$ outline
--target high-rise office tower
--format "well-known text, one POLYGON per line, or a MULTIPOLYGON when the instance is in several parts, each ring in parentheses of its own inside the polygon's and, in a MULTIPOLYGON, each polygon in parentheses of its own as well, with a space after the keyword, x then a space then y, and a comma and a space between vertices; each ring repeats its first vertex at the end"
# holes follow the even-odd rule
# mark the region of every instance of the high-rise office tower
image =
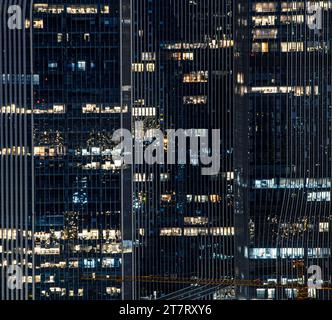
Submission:
MULTIPOLYGON (((219 290, 224 287, 216 282, 222 279, 231 279, 233 272, 234 227, 233 214, 233 150, 232 133, 233 113, 232 106, 233 100, 232 49, 233 45, 232 22, 233 1, 210 1, 172 0, 152 1, 138 0, 133 3, 133 104, 132 108, 133 128, 138 121, 142 122, 144 130, 159 128, 165 133, 164 146, 165 153, 171 149, 171 143, 165 134, 167 129, 191 130, 195 137, 211 136, 212 129, 220 129, 220 172, 212 175, 202 175, 200 158, 201 154, 189 153, 189 140, 186 154, 187 164, 135 165, 133 170, 135 229, 137 235, 135 269, 137 298, 190 299, 232 295, 232 290, 219 290), (194 286, 199 280, 203 281, 198 286, 194 286)), ((200 151, 211 154, 211 137, 210 146, 200 151)))
POLYGON ((116 281, 116 277, 130 273, 131 265, 130 257, 132 250, 130 222, 131 200, 130 186, 126 183, 131 171, 113 161, 112 150, 114 143, 111 139, 115 130, 130 125, 130 46, 130 12, 129 1, 79 1, 46 1, 33 5, 33 45, 34 71, 39 74, 40 83, 34 89, 34 161, 35 243, 34 250, 36 276, 40 277, 35 284, 37 297, 41 299, 118 299, 122 297, 131 298, 129 283, 116 281))
POLYGON ((22 13, 29 19, 30 15, 29 4, 26 8, 13 6, 11 1, 2 1, 0 5, 1 16, 0 21, 0 95, 0 251, 1 255, 0 299, 30 299, 33 293, 28 282, 33 275, 32 234, 33 213, 32 153, 32 87, 39 84, 39 76, 33 73, 31 47, 31 29, 16 30, 23 27, 23 21, 15 18, 22 13), (18 274, 25 283, 16 283, 12 276, 18 274))
POLYGON ((314 284, 331 284, 331 55, 331 1, 131 0, 8 0, 1 3, 0 34, 0 247, 1 258, 0 293, 2 299, 236 299, 283 299, 306 298, 331 299, 330 291, 306 286, 313 272, 322 278, 314 284), (121 163, 114 134, 120 128, 131 130, 130 137, 135 138, 133 164, 121 163), (152 156, 156 164, 147 163, 141 156, 140 149, 152 147, 161 152, 152 156), (202 160, 217 154, 217 171, 207 174, 201 170, 212 166, 202 160), (187 141, 172 140, 166 130, 174 130, 187 136, 187 141), (219 129, 217 144, 212 133, 219 129), (175 153, 175 165, 168 162, 175 153), (163 136, 158 140, 156 129, 163 136))
MULTIPOLYGON (((191 298, 196 294, 187 288, 202 278, 206 283, 197 290, 203 296, 218 297, 225 293, 209 283, 224 277, 231 280, 233 267, 232 162, 232 1, 201 3, 190 1, 135 1, 130 8, 130 1, 45 1, 36 3, 20 1, 5 3, 2 11, 7 14, 10 5, 17 5, 16 10, 22 9, 22 26, 9 30, 4 20, 2 27, 10 36, 3 38, 4 52, 4 94, 2 106, 3 119, 14 126, 17 117, 26 119, 22 141, 14 142, 8 124, 4 125, 1 163, 4 174, 2 190, 8 185, 11 193, 3 193, 1 214, 4 220, 3 231, 3 282, 7 281, 7 266, 28 267, 29 271, 23 278, 28 297, 38 299, 87 299, 158 298, 185 288, 191 298), (195 137, 207 137, 213 129, 221 129, 221 171, 211 176, 202 176, 199 154, 185 154, 192 163, 173 165, 137 165, 130 167, 118 165, 112 157, 112 135, 119 127, 129 129, 141 119, 144 129, 177 129, 192 130, 195 137), (24 68, 15 70, 16 60, 8 60, 15 45, 8 37, 19 38, 24 68), (20 209, 15 207, 13 198, 20 185, 25 197, 21 201, 26 206, 22 222, 13 218, 20 209), (6 165, 15 165, 16 158, 24 162, 24 184, 14 178, 6 165), (24 101, 16 104, 15 88, 19 75, 23 73, 24 101), (9 255, 15 247, 22 250, 19 262, 9 255), (160 282, 142 282, 144 276, 160 277, 160 282), (135 238, 135 260, 132 260, 132 242, 135 238), (135 22, 131 30, 131 19, 135 22)), ((201 152, 212 154, 207 145, 201 152)), ((169 147, 169 141, 165 138, 165 152, 169 147)))
POLYGON ((318 278, 321 270, 322 281, 318 280, 316 284, 331 284, 331 254, 331 106, 331 36, 329 28, 331 24, 331 1, 238 1, 235 11, 236 34, 235 65, 236 93, 235 106, 236 120, 235 124, 236 174, 236 225, 244 226, 243 232, 237 235, 240 249, 237 253, 236 278, 260 279, 260 286, 241 287, 240 296, 250 299, 282 299, 307 298, 330 299, 330 291, 306 287, 315 271, 318 278))
POLYGON ((116 143, 111 140, 114 131, 130 125, 130 1, 44 1, 36 3, 24 1, 8 1, 2 3, 1 34, 1 72, 2 76, 1 109, 1 209, 2 298, 64 299, 110 299, 131 298, 131 283, 117 280, 118 276, 131 274, 131 256, 132 250, 130 169, 120 165, 112 160, 112 149, 116 143), (17 275, 12 279, 23 282, 24 290, 11 287, 9 275, 17 275), (21 267, 22 274, 15 273, 10 267, 21 267))

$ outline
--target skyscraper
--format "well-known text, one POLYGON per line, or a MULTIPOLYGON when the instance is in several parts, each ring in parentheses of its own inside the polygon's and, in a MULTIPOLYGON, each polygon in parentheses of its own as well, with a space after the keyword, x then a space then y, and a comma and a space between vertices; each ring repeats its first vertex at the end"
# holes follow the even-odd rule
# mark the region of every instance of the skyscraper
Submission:
MULTIPOLYGON (((31 297, 38 299, 81 299, 158 298, 184 288, 200 279, 207 281, 205 296, 225 294, 216 286, 210 286, 209 282, 224 277, 231 280, 233 267, 232 162, 232 5, 230 1, 207 3, 164 1, 160 2, 138 1, 131 4, 125 1, 45 1, 27 6, 24 31, 31 44, 32 67, 36 78, 30 98, 33 102, 30 113, 32 135, 29 156, 32 166, 30 183, 32 208, 28 213, 30 219, 31 255, 33 276, 29 278, 31 297), (186 165, 137 165, 125 167, 113 162, 111 137, 116 129, 134 127, 138 119, 144 122, 144 130, 155 128, 192 130, 197 138, 211 134, 211 130, 223 127, 221 151, 223 159, 221 172, 211 176, 202 176, 199 155, 186 153, 191 162, 186 165), (146 276, 162 277, 160 282, 145 282, 140 279, 146 276), (134 239, 135 261, 131 259, 134 239), (118 276, 129 277, 116 282, 118 276)), ((211 150, 207 147, 202 152, 210 154, 211 150)), ((169 147, 165 138, 165 152, 169 147)))
POLYGON ((13 0, 1 2, 0 35, 0 250, 1 256, 0 294, 3 299, 71 300, 160 299, 331 299, 330 291, 323 288, 331 285, 331 49, 331 2, 326 0, 315 1, 201 0, 43 0, 39 1, 13 0), (151 155, 155 163, 148 163, 139 152, 152 146, 161 153, 151 155), (115 139, 119 129, 129 131, 130 152, 123 146, 128 140, 115 139), (217 171, 206 172, 209 158, 217 157, 217 171), (132 163, 123 162, 118 158, 132 152, 132 163), (310 287, 311 275, 321 277, 310 287), (177 131, 177 139, 168 136, 170 130, 177 131))
POLYGON ((33 86, 38 85, 39 81, 38 75, 33 72, 32 64, 31 39, 31 29, 16 30, 23 27, 23 21, 15 18, 24 13, 29 20, 30 16, 29 6, 25 8, 17 7, 3 1, 0 5, 1 12, 0 35, 0 75, 1 79, 0 96, 0 203, 0 244, 1 258, 0 295, 1 299, 27 299, 32 297, 32 292, 28 282, 33 275, 32 234, 33 214, 33 165, 31 153, 32 149, 32 94, 33 86), (24 283, 18 283, 10 276, 18 274, 21 279, 25 279, 24 283))
POLYGON ((129 1, 73 1, 69 3, 61 1, 45 1, 33 5, 34 69, 39 74, 40 82, 34 91, 35 233, 35 267, 40 277, 36 287, 36 294, 39 298, 56 299, 117 299, 130 296, 129 284, 115 281, 115 277, 128 273, 132 246, 128 214, 130 211, 130 194, 123 191, 131 188, 124 184, 130 172, 112 161, 112 133, 128 123, 130 100, 130 52, 126 40, 130 38, 130 28, 126 27, 129 1))
MULTIPOLYGON (((199 160, 200 154, 190 153, 189 148, 186 154, 187 164, 139 165, 134 166, 134 210, 136 225, 137 244, 136 255, 136 276, 138 280, 151 275, 157 279, 149 281, 136 281, 136 298, 188 299, 226 296, 226 291, 221 290, 222 286, 212 282, 222 279, 231 279, 233 271, 234 230, 233 219, 233 149, 232 138, 233 100, 232 49, 233 45, 232 30, 232 1, 171 1, 167 0, 157 1, 138 0, 133 3, 133 101, 132 112, 133 122, 142 121, 145 130, 157 128, 165 132, 164 149, 166 153, 171 147, 171 143, 166 136, 166 129, 194 130, 194 137, 211 136, 212 129, 221 129, 221 149, 220 172, 210 176, 205 176, 201 174, 202 165, 199 160), (196 285, 198 280, 204 280, 204 284, 196 285)), ((211 138, 209 147, 200 152, 211 153, 211 138)))
POLYGON ((235 123, 237 133, 235 147, 239 156, 236 161, 237 201, 236 215, 238 223, 248 230, 239 235, 241 252, 237 254, 240 262, 237 278, 260 279, 261 286, 242 288, 242 296, 249 299, 303 299, 307 298, 330 299, 329 290, 308 289, 307 284, 311 275, 323 276, 316 284, 328 285, 330 280, 331 239, 330 235, 331 203, 331 145, 330 140, 331 118, 331 47, 331 40, 329 30, 331 15, 331 1, 239 1, 236 10, 237 35, 235 41, 237 45, 235 57, 236 97, 235 111, 240 122, 235 123))
MULTIPOLYGON (((41 3, 21 2, 3 4, 4 19, 9 14, 16 14, 16 20, 23 19, 23 25, 10 29, 7 19, 3 21, 2 98, 1 176, 2 180, 2 265, 29 268, 20 279, 26 288, 25 298, 46 299, 115 299, 131 297, 131 283, 115 280, 120 276, 131 273, 131 193, 125 193, 130 189, 130 169, 120 166, 112 160, 112 135, 115 130, 130 124, 130 31, 130 12, 129 1, 73 1, 69 3, 62 1, 45 1, 41 3)), ((6 273, 8 268, 2 268, 2 286, 4 298, 13 297, 6 287, 7 280, 6 273)))

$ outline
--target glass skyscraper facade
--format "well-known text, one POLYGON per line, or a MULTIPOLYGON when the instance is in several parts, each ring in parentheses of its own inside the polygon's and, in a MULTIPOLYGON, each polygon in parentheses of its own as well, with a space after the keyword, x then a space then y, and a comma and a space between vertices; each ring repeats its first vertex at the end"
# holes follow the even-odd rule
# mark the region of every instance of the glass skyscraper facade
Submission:
MULTIPOLYGON (((26 287, 26 297, 38 299, 117 299, 130 297, 131 287, 116 277, 130 273, 132 247, 130 223, 123 223, 130 219, 131 193, 126 193, 130 171, 112 160, 113 143, 111 138, 114 131, 130 124, 130 46, 127 41, 130 36, 130 20, 128 26, 127 15, 130 19, 130 8, 126 1, 74 1, 67 3, 63 1, 25 2, 3 3, 4 14, 14 4, 23 8, 22 13, 14 6, 12 14, 22 14, 23 27, 11 30, 4 23, 2 40, 4 61, 3 66, 1 161, 2 178, 2 262, 4 267, 13 265, 30 270, 24 273, 22 280, 26 287)), ((4 297, 12 297, 7 285, 6 269, 3 268, 2 288, 4 297)))
POLYGON ((254 299, 304 299, 308 298, 331 299, 329 290, 308 289, 307 284, 311 266, 320 267, 322 278, 321 284, 327 286, 331 283, 331 253, 331 116, 331 39, 329 31, 331 23, 331 1, 239 1, 236 11, 237 34, 235 41, 238 45, 235 64, 236 84, 236 98, 235 111, 243 123, 236 123, 236 147, 240 155, 236 162, 238 201, 237 211, 238 223, 248 229, 238 236, 243 244, 238 264, 240 268, 239 275, 251 280, 260 279, 260 286, 242 287, 244 297, 254 299))
MULTIPOLYGON (((138 298, 190 299, 196 297, 218 297, 232 294, 232 290, 221 290, 223 286, 214 282, 221 278, 232 279, 234 242, 233 211, 233 154, 232 135, 233 101, 232 50, 233 46, 232 29, 232 1, 150 1, 140 0, 133 3, 133 103, 132 112, 133 124, 138 121, 143 122, 144 130, 159 128, 164 132, 168 129, 193 130, 194 137, 211 136, 212 129, 221 129, 221 171, 215 175, 205 176, 201 174, 202 165, 199 161, 200 154, 190 154, 189 147, 186 156, 188 160, 187 165, 135 165, 134 170, 134 210, 137 236, 136 275, 138 279, 152 275, 156 277, 155 282, 137 282, 136 293, 138 298), (189 286, 204 278, 204 282, 196 287, 189 286)), ((165 135, 164 144, 165 152, 169 151, 171 142, 165 135)), ((211 153, 208 147, 200 152, 211 153)))
POLYGON ((123 56, 121 38, 123 30, 121 25, 122 11, 119 1, 73 1, 69 3, 61 1, 49 1, 42 3, 33 3, 33 44, 34 70, 38 73, 40 80, 39 85, 34 88, 34 162, 35 184, 34 188, 35 200, 35 268, 38 281, 35 285, 37 296, 41 298, 69 298, 98 299, 118 298, 122 296, 122 284, 111 279, 122 274, 123 256, 131 253, 131 242, 124 239, 122 227, 123 197, 121 190, 124 176, 122 167, 112 161, 112 145, 111 136, 116 129, 120 128, 129 110, 129 105, 123 101, 124 88, 121 61, 128 66, 129 61, 122 61, 123 56))
MULTIPOLYGON (((323 288, 331 284, 331 50, 330 26, 332 5, 330 1, 157 0, 8 0, 1 3, 0 34, 0 134, 0 295, 2 299, 69 300, 170 299, 330 299, 330 291, 323 288), (163 157, 167 159, 174 143, 167 134, 167 130, 178 130, 189 137, 184 153, 186 163, 169 164, 155 154, 155 164, 148 164, 137 156, 140 146, 161 148, 163 157), (135 162, 130 164, 118 161, 120 139, 113 139, 120 128, 131 132, 135 162), (218 171, 209 176, 201 173, 208 166, 200 160, 219 150, 218 171), (308 288, 311 266, 322 270, 322 290, 308 288), (212 130, 219 130, 220 143, 213 147, 212 130), (162 130, 162 142, 158 142, 152 130, 162 130), (201 146, 196 152, 189 148, 189 142, 201 146)), ((182 145, 179 138, 174 146, 182 145)))
MULTIPOLYGON (((33 145, 32 98, 33 87, 39 83, 39 75, 33 72, 31 45, 32 47, 31 28, 27 28, 22 31, 15 31, 9 28, 17 26, 22 27, 23 21, 11 19, 7 12, 15 13, 15 8, 9 9, 10 3, 1 2, 0 6, 1 10, 0 37, 0 75, 1 79, 0 94, 0 233, 1 270, 0 291, 0 299, 31 299, 33 294, 29 283, 33 276, 33 256, 32 252, 33 242, 32 228, 33 224, 33 164, 32 151, 33 145), (24 282, 15 284, 15 279, 8 277, 17 273, 24 282)), ((22 8, 22 12, 29 20, 30 16, 29 4, 26 8, 22 8)))

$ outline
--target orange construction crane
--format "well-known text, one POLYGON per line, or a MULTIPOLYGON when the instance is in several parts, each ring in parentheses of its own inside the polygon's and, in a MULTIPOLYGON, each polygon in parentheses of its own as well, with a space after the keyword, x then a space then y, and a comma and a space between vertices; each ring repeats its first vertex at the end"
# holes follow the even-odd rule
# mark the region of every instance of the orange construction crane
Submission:
POLYGON ((293 261, 293 268, 296 269, 297 273, 297 277, 301 279, 299 283, 298 281, 296 287, 298 288, 297 299, 298 300, 304 300, 308 299, 308 288, 305 284, 305 265, 304 260, 297 260, 293 261))

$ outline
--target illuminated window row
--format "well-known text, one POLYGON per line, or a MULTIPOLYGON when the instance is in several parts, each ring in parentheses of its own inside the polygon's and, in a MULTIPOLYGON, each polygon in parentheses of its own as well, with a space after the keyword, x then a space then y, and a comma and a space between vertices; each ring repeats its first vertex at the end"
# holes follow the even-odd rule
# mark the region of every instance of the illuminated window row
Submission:
POLYGON ((254 25, 259 26, 270 26, 275 25, 276 20, 276 16, 272 15, 268 15, 270 16, 253 16, 252 18, 254 25))
POLYGON ((329 232, 329 222, 320 222, 319 225, 319 232, 321 233, 325 232, 329 232))
POLYGON ((39 85, 39 76, 38 74, 34 74, 32 77, 29 73, 28 75, 24 74, 15 75, 11 74, 2 74, 2 76, 0 79, 1 83, 4 84, 23 84, 25 83, 30 84, 32 80, 33 84, 34 85, 39 85))
POLYGON ((104 114, 102 113, 127 113, 128 111, 128 106, 122 106, 124 107, 118 106, 112 106, 101 104, 96 104, 91 103, 87 104, 84 104, 82 107, 82 113, 86 113, 88 114, 95 113, 99 114, 98 113, 104 114))
POLYGON ((66 113, 66 106, 62 104, 55 104, 51 106, 39 106, 39 105, 34 108, 34 114, 46 114, 44 113, 53 114, 62 114, 66 113))
POLYGON ((64 12, 64 6, 62 5, 54 5, 48 4, 40 3, 38 4, 34 4, 34 11, 40 13, 45 13, 60 14, 64 12))
POLYGON ((180 61, 183 60, 183 61, 190 60, 194 60, 194 53, 190 52, 175 52, 170 54, 172 55, 170 56, 172 60, 180 61))
POLYGON ((278 30, 276 29, 254 29, 253 32, 253 38, 254 40, 265 39, 276 39, 278 34, 278 30))
MULTIPOLYGON (((276 12, 277 10, 278 3, 276 2, 256 2, 258 3, 253 3, 252 10, 255 12, 259 13, 272 12, 276 12)), ((304 2, 294 1, 290 1, 292 2, 282 2, 281 5, 281 11, 284 12, 288 12, 302 10, 304 9, 304 2)))
POLYGON ((206 236, 210 235, 217 236, 233 236, 234 234, 234 227, 216 227, 212 228, 164 228, 160 229, 160 236, 206 236))
POLYGON ((141 59, 143 61, 155 61, 156 59, 156 53, 154 52, 142 52, 141 59))
POLYGON ((132 252, 132 248, 130 247, 124 247, 122 243, 106 243, 108 244, 96 245, 97 246, 89 245, 83 245, 81 244, 72 246, 71 248, 71 252, 76 253, 106 253, 113 254, 124 253, 128 253, 132 252))
POLYGON ((35 254, 38 255, 59 255, 60 253, 60 248, 44 248, 37 246, 35 246, 34 251, 35 254))
POLYGON ((200 96, 184 96, 183 99, 183 103, 186 104, 195 104, 193 105, 200 104, 206 104, 207 102, 207 96, 203 96, 199 95, 200 96))
POLYGON ((51 147, 47 146, 38 146, 34 147, 34 156, 39 157, 45 157, 43 156, 54 157, 59 156, 66 155, 67 151, 67 148, 64 146, 51 147))
POLYGON ((153 181, 153 175, 152 173, 148 174, 144 173, 134 173, 133 181, 136 182, 149 182, 153 181))
POLYGON ((281 17, 280 15, 280 20, 281 24, 300 24, 304 23, 305 20, 304 15, 282 15, 281 17))
POLYGON ((312 86, 265 86, 263 87, 252 87, 251 90, 252 93, 271 94, 286 94, 291 93, 295 95, 293 96, 302 96, 306 95, 308 96, 312 94, 317 95, 319 94, 319 91, 318 86, 310 87, 312 86))
POLYGON ((331 192, 329 191, 323 191, 321 192, 312 192, 308 193, 307 201, 309 202, 316 201, 327 201, 327 202, 331 201, 331 192))
POLYGON ((295 11, 304 10, 305 6, 305 4, 304 2, 296 1, 293 1, 289 2, 282 2, 281 5, 281 11, 284 12, 290 12, 295 11))
POLYGON ((97 229, 93 229, 89 230, 85 229, 78 233, 78 239, 83 240, 99 240, 101 236, 103 238, 101 239, 107 240, 111 239, 113 240, 117 240, 121 239, 121 234, 120 230, 110 229, 100 231, 97 229))
MULTIPOLYGON (((51 295, 62 296, 66 296, 67 289, 66 288, 56 287, 50 287, 48 291, 44 290, 41 290, 41 296, 50 297, 51 295)), ((79 297, 83 297, 84 292, 84 288, 81 288, 77 289, 76 293, 74 293, 74 290, 69 290, 69 296, 73 297, 75 296, 79 297)))
POLYGON ((200 203, 204 203, 208 202, 217 203, 221 201, 221 196, 219 195, 214 194, 212 195, 187 195, 186 198, 188 203, 193 202, 200 203))
MULTIPOLYGON (((285 52, 303 52, 304 50, 304 43, 302 42, 281 42, 280 45, 280 50, 276 43, 262 42, 254 42, 252 45, 252 52, 259 53, 278 52, 276 51, 285 52)), ((327 52, 329 50, 329 46, 328 44, 324 42, 312 41, 308 41, 306 44, 307 50, 308 52, 319 51, 323 51, 327 52)))
POLYGON ((184 217, 184 223, 187 225, 203 225, 208 223, 208 218, 206 217, 184 217))
POLYGON ((21 230, 23 231, 12 229, 0 229, 0 239, 13 239, 17 238, 18 235, 31 239, 32 232, 31 231, 21 230))
POLYGON ((300 52, 304 51, 304 43, 302 42, 281 42, 280 47, 281 45, 281 52, 300 52))
POLYGON ((135 117, 147 117, 156 116, 156 108, 154 107, 133 107, 132 110, 132 115, 135 117))
POLYGON ((21 108, 17 106, 14 104, 13 104, 9 106, 3 106, 0 108, 0 112, 3 114, 32 114, 31 109, 21 108))
POLYGON ((4 148, 0 149, 0 155, 4 156, 13 155, 29 155, 26 151, 25 147, 20 147, 14 146, 10 148, 4 148))
POLYGON ((90 156, 98 156, 102 155, 103 156, 112 155, 112 149, 104 148, 103 149, 99 147, 91 147, 87 149, 84 148, 80 150, 76 150, 75 155, 90 156))
POLYGON ((119 162, 115 161, 115 163, 111 163, 111 161, 107 161, 103 163, 97 162, 93 162, 83 165, 83 170, 102 170, 109 171, 111 170, 116 171, 120 169, 121 167, 121 162, 119 162))
MULTIPOLYGON (((99 6, 90 4, 84 5, 77 5, 67 4, 66 8, 66 12, 69 14, 97 14, 98 12, 98 7, 99 6)), ((38 13, 44 13, 59 14, 64 13, 65 9, 64 5, 47 4, 41 3, 37 3, 39 4, 34 4, 34 11, 38 13)), ((101 8, 100 12, 104 14, 108 14, 110 11, 109 5, 102 5, 101 8)))
MULTIPOLYGON (((276 259, 279 257, 285 259, 291 258, 293 259, 300 258, 304 258, 304 248, 253 248, 249 249, 249 259, 276 259)), ((308 257, 313 258, 318 258, 329 257, 331 253, 331 248, 307 248, 308 257)))
POLYGON ((258 3, 253 3, 252 11, 260 13, 265 12, 275 12, 277 8, 277 4, 274 2, 260 2, 258 3))
POLYGON ((255 180, 254 187, 258 189, 275 188, 281 188, 298 189, 306 187, 307 188, 331 188, 331 180, 328 178, 306 178, 305 180, 301 178, 280 178, 278 182, 277 181, 277 180, 273 178, 274 179, 267 179, 255 180))
POLYGON ((116 161, 113 163, 112 163, 109 161, 104 162, 106 163, 92 162, 83 166, 83 169, 86 170, 100 170, 111 171, 109 170, 115 171, 119 170, 122 166, 122 165, 121 161, 116 161))
MULTIPOLYGON (((186 198, 188 203, 194 202, 199 203, 206 203, 208 202, 217 203, 221 201, 221 196, 214 194, 212 195, 187 195, 186 198)), ((164 194, 162 195, 161 196, 161 201, 164 202, 170 202, 172 201, 175 194, 164 194)))
POLYGON ((181 43, 165 44, 164 43, 163 48, 168 50, 189 49, 206 49, 210 48, 211 49, 228 48, 233 47, 235 41, 231 40, 219 40, 213 39, 205 43, 181 43))
MULTIPOLYGON (((48 291, 44 290, 41 291, 41 295, 46 297, 48 298, 52 295, 61 296, 63 297, 67 295, 67 289, 66 288, 56 287, 50 287, 48 291)), ((84 293, 84 289, 83 288, 79 288, 79 289, 72 290, 68 290, 69 291, 68 296, 71 297, 83 297, 84 293)), ((106 294, 113 296, 117 296, 121 293, 121 289, 120 288, 112 287, 107 287, 106 290, 106 294)))
POLYGON ((155 70, 155 64, 153 63, 145 63, 147 64, 139 63, 133 63, 132 66, 132 71, 135 72, 145 72, 143 71, 150 72, 154 72, 155 70))
MULTIPOLYGON (((261 2, 253 3, 252 9, 254 12, 261 13, 272 12, 276 12, 278 7, 278 2, 274 2, 268 1, 270 2, 261 2)), ((291 1, 287 2, 283 1, 285 2, 281 2, 281 11, 284 12, 291 12, 302 11, 306 8, 305 6, 305 2, 303 1, 291 1)), ((308 5, 313 5, 317 4, 322 8, 325 10, 331 9, 332 7, 331 2, 328 0, 316 1, 312 0, 314 1, 307 1, 308 5)))
POLYGON ((184 74, 183 77, 183 82, 186 83, 204 83, 208 82, 208 71, 200 71, 196 72, 192 72, 188 74, 184 74))
MULTIPOLYGON (((44 23, 43 19, 34 19, 33 22, 33 28, 38 29, 43 29, 44 27, 44 23)), ((30 20, 26 19, 25 22, 25 28, 30 28, 31 24, 30 20)))

